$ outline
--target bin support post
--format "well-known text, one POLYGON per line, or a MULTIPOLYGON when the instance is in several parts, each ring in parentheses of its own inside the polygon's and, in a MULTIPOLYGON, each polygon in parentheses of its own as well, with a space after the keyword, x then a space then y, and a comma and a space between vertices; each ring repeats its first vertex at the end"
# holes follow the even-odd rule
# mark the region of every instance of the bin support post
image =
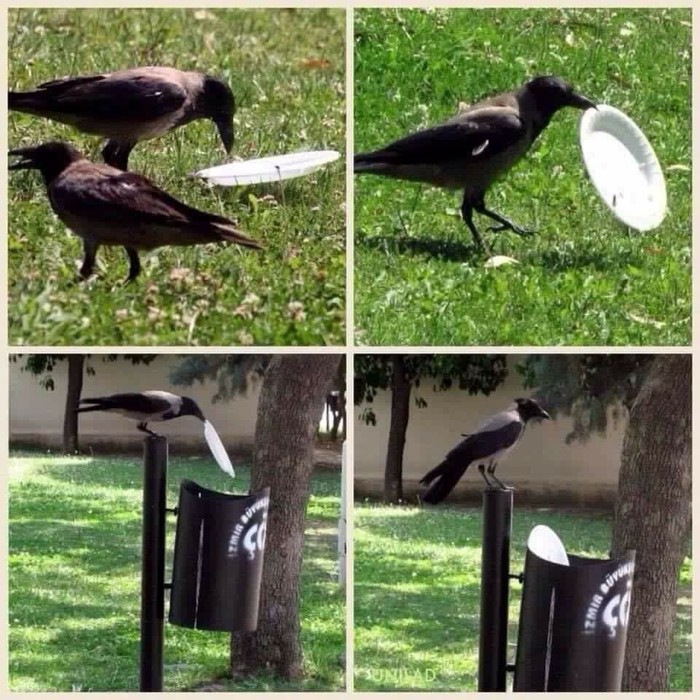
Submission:
POLYGON ((149 435, 144 442, 143 522, 142 541, 141 632, 140 657, 140 692, 161 692, 163 688, 164 599, 166 480, 168 457, 168 445, 166 437, 149 435))
POLYGON ((479 660, 478 667, 478 691, 483 692, 504 692, 506 688, 506 672, 510 546, 512 526, 513 491, 509 489, 486 488, 483 493, 483 525, 479 660))

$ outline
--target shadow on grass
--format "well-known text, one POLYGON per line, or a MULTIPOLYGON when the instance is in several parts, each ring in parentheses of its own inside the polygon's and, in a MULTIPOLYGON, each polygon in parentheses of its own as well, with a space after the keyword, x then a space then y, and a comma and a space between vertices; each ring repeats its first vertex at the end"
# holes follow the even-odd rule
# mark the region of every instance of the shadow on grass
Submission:
MULTIPOLYGON (((476 245, 436 238, 413 238, 402 235, 394 236, 358 236, 357 243, 363 246, 380 250, 385 253, 407 254, 433 257, 447 261, 458 262, 477 261, 483 258, 483 254, 477 249, 476 245)), ((465 234, 470 235, 466 229, 465 234)))

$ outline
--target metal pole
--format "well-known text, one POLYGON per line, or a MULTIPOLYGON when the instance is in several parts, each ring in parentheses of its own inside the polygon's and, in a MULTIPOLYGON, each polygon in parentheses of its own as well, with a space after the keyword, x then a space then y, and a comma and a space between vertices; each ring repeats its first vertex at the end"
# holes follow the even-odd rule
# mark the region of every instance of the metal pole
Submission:
POLYGON ((504 692, 506 688, 506 670, 510 547, 512 524, 513 491, 508 489, 486 488, 483 493, 483 528, 480 633, 478 683, 478 691, 483 692, 504 692))
POLYGON ((165 550, 166 477, 168 458, 168 447, 167 438, 160 436, 148 436, 144 442, 144 482, 143 505, 142 566, 140 669, 140 692, 162 692, 163 686, 164 580, 165 550))

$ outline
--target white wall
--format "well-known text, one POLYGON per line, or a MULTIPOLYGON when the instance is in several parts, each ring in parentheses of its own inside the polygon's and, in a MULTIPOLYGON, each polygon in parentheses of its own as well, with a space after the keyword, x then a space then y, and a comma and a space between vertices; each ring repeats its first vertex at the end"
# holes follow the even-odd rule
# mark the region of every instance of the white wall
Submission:
MULTIPOLYGON (((554 493, 558 491, 578 491, 584 498, 616 489, 625 421, 615 428, 611 423, 606 437, 594 435, 585 443, 565 444, 564 438, 572 427, 571 419, 561 417, 555 421, 543 421, 530 424, 517 448, 500 464, 497 473, 502 481, 524 490, 554 493)), ((461 434, 473 431, 484 417, 508 407, 516 397, 529 395, 522 387, 520 379, 511 366, 506 382, 490 396, 471 396, 464 391, 433 392, 431 380, 423 380, 417 393, 429 403, 424 409, 416 407, 412 399, 404 459, 405 483, 410 491, 418 488, 418 480, 431 468, 437 465, 449 450, 462 439, 461 434)), ((363 406, 355 407, 355 477, 359 492, 376 490, 383 478, 390 414, 390 392, 380 392, 373 403, 377 419, 376 427, 368 426, 358 418, 363 406)), ((483 482, 478 471, 463 477, 461 490, 481 488, 483 482)))
MULTIPOLYGON (((87 397, 124 392, 160 389, 192 397, 200 406, 205 415, 212 423, 227 446, 250 446, 253 442, 258 398, 260 385, 256 385, 246 396, 238 396, 231 401, 212 404, 211 399, 216 390, 215 382, 197 383, 191 387, 175 387, 167 380, 169 369, 179 358, 173 355, 161 355, 150 365, 132 365, 129 361, 103 362, 96 354, 87 361, 97 370, 94 376, 85 375, 82 396, 87 397)), ((21 357, 17 363, 10 362, 10 436, 12 440, 35 441, 39 444, 58 445, 61 441, 67 382, 67 362, 58 363, 52 375, 55 383, 55 391, 48 391, 41 387, 37 377, 19 370, 24 363, 21 357)), ((97 412, 80 415, 81 446, 85 447, 93 443, 107 442, 111 444, 128 446, 142 443, 143 435, 137 431, 134 423, 119 416, 97 412)), ((176 441, 195 445, 201 440, 205 450, 202 423, 193 417, 179 419, 154 425, 154 429, 176 441)))

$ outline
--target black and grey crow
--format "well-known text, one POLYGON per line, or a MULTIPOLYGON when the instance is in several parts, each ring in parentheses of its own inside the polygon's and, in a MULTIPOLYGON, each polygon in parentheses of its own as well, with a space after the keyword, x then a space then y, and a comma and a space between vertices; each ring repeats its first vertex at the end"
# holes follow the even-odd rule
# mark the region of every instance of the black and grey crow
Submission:
POLYGON ((472 463, 478 463, 479 471, 489 487, 493 487, 494 482, 501 488, 506 488, 495 475, 495 470, 498 464, 510 451, 522 436, 527 422, 534 418, 550 419, 550 415, 531 398, 518 398, 512 407, 488 418, 473 432, 448 453, 444 460, 421 479, 421 483, 429 487, 421 496, 421 500, 430 504, 438 504, 446 498, 472 463))
POLYGON ((19 157, 19 161, 9 166, 9 170, 38 169, 43 177, 51 207, 65 225, 84 241, 84 261, 79 274, 85 279, 92 274, 97 251, 100 245, 125 247, 130 263, 128 281, 135 280, 141 269, 137 250, 151 250, 165 245, 185 246, 218 242, 232 242, 249 248, 262 249, 261 245, 236 228, 233 222, 225 217, 200 211, 181 202, 157 187, 140 174, 124 172, 111 166, 89 162, 71 145, 60 142, 51 142, 35 147, 21 148, 9 151, 9 155, 19 157))
POLYGON ((464 190, 461 214, 479 248, 484 249, 484 244, 472 218, 473 210, 498 222, 491 230, 509 229, 521 235, 529 233, 501 215, 488 209, 484 202, 485 194, 491 185, 522 158, 559 109, 568 106, 584 110, 596 107, 595 103, 574 91, 573 87, 560 77, 539 75, 518 89, 490 97, 461 110, 459 114, 443 124, 414 133, 375 151, 354 155, 354 173, 367 173, 426 183, 439 187, 464 190))
POLYGON ((183 416, 193 416, 205 423, 206 419, 194 400, 188 397, 183 397, 164 391, 153 390, 140 393, 130 393, 116 394, 109 396, 81 399, 79 404, 90 404, 76 409, 77 413, 100 411, 113 412, 137 422, 137 429, 154 436, 159 435, 146 427, 149 422, 158 422, 170 420, 183 416))
POLYGON ((197 119, 208 118, 215 123, 226 152, 230 153, 234 140, 233 118, 235 109, 234 97, 230 87, 220 79, 197 72, 186 72, 168 67, 142 67, 96 75, 62 78, 41 84, 34 90, 26 92, 8 92, 8 109, 43 117, 70 125, 84 132, 101 136, 109 140, 102 152, 105 162, 123 170, 127 169, 130 152, 139 141, 156 137, 197 119))

